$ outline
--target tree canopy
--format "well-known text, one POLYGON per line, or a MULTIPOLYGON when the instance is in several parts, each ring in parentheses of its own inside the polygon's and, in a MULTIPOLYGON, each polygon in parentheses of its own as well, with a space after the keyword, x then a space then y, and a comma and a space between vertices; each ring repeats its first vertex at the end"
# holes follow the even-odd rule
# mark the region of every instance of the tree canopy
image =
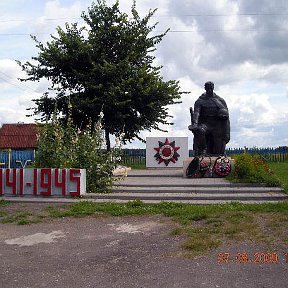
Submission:
POLYGON ((160 74, 161 66, 155 66, 153 53, 156 49, 155 45, 159 43, 168 31, 158 35, 151 35, 157 23, 150 26, 149 22, 156 11, 151 9, 146 16, 141 18, 136 10, 135 1, 131 8, 132 18, 120 11, 118 0, 110 8, 103 0, 99 0, 81 14, 85 24, 79 28, 77 23, 66 24, 65 29, 57 26, 57 36, 51 35, 51 40, 45 44, 38 41, 36 37, 32 36, 39 51, 37 56, 24 63, 17 61, 28 76, 21 81, 38 81, 43 78, 48 79, 51 83, 49 90, 43 94, 41 98, 32 100, 37 104, 32 108, 32 115, 39 116, 38 120, 50 120, 56 107, 64 121, 71 114, 74 125, 78 128, 83 129, 90 123, 95 124, 99 118, 100 111, 104 113, 103 124, 108 148, 110 147, 109 134, 113 134, 117 136, 121 134, 124 142, 139 138, 139 131, 152 129, 161 130, 158 124, 170 124, 167 105, 178 103, 182 93, 178 82, 174 80, 164 81, 160 74))

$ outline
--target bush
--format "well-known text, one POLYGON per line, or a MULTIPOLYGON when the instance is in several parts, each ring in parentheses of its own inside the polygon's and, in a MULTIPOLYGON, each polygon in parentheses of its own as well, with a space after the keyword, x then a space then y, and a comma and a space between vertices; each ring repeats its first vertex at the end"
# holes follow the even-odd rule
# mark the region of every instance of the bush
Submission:
POLYGON ((263 161, 259 155, 251 155, 246 153, 239 155, 235 156, 235 168, 232 174, 227 178, 233 181, 240 182, 258 183, 262 183, 271 186, 280 186, 280 182, 275 176, 267 164, 263 161))
POLYGON ((108 151, 105 150, 105 141, 102 132, 101 122, 103 115, 100 115, 99 120, 94 128, 89 127, 84 131, 76 131, 69 120, 68 121, 67 125, 60 124, 55 115, 52 121, 53 122, 39 125, 38 146, 38 151, 35 160, 35 168, 77 168, 86 169, 87 192, 107 192, 112 188, 113 175, 113 171, 120 159, 121 150, 119 145, 108 151))

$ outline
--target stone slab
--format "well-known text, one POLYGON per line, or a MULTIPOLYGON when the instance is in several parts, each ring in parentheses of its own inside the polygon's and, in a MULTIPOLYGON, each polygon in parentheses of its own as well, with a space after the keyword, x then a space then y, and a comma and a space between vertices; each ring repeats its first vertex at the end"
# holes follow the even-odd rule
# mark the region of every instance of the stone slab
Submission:
POLYGON ((117 166, 113 171, 113 176, 120 176, 127 177, 128 173, 128 171, 131 171, 131 167, 121 166, 117 166))

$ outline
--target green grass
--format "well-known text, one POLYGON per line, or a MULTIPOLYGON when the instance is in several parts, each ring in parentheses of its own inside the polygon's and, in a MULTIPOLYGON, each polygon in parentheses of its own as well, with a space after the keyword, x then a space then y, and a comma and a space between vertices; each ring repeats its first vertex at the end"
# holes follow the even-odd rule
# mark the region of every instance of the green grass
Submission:
POLYGON ((286 192, 288 192, 288 161, 284 162, 271 162, 269 163, 269 167, 273 172, 278 179, 279 179, 283 186, 286 192))
POLYGON ((0 199, 0 208, 1 206, 5 206, 9 205, 9 202, 5 201, 4 199, 0 199))
POLYGON ((14 223, 18 225, 24 225, 38 223, 42 221, 45 217, 44 212, 40 210, 41 211, 36 212, 35 210, 29 211, 31 210, 27 209, 26 205, 21 203, 12 203, 1 199, 0 202, 0 223, 4 224, 7 223, 14 223))
POLYGON ((1 215, 1 210, 0 212, 0 222, 3 223, 15 223, 19 225, 25 225, 29 224, 36 223, 40 222, 40 218, 38 221, 37 218, 38 217, 33 217, 33 213, 24 211, 25 212, 19 211, 17 211, 12 214, 7 213, 7 212, 1 215))
POLYGON ((51 206, 46 208, 50 217, 81 217, 89 215, 103 215, 118 216, 135 215, 158 214, 162 214, 172 218, 180 223, 185 224, 191 221, 199 221, 211 218, 211 215, 218 215, 232 212, 235 213, 233 221, 235 221, 237 214, 240 220, 245 218, 245 213, 248 212, 262 212, 269 213, 271 212, 288 213, 288 202, 286 201, 280 203, 252 204, 230 203, 232 204, 202 205, 197 205, 181 204, 168 202, 164 202, 157 204, 145 204, 139 200, 129 202, 125 204, 108 203, 104 204, 99 204, 85 200, 69 205, 64 205, 61 207, 57 207, 51 206))
POLYGON ((4 217, 9 213, 6 211, 1 211, 0 209, 0 218, 3 217, 4 217))

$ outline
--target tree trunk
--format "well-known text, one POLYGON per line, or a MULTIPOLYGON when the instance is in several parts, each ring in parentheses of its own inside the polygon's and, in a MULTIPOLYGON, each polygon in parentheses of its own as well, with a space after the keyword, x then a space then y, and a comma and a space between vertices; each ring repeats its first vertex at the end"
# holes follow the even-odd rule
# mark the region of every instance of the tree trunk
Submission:
POLYGON ((107 151, 110 151, 111 149, 111 145, 110 140, 109 133, 108 129, 105 129, 105 138, 107 151))

